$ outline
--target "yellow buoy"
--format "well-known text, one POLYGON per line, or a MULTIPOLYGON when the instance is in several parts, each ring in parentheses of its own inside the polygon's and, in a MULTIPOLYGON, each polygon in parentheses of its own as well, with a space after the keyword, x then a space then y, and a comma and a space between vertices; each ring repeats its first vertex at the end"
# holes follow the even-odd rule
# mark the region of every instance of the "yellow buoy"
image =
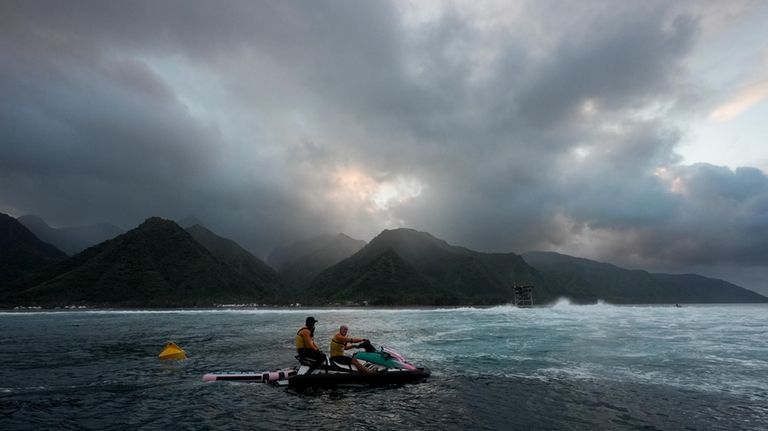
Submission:
POLYGON ((165 345, 165 347, 158 356, 162 360, 181 360, 186 359, 186 352, 173 342, 170 342, 165 345))

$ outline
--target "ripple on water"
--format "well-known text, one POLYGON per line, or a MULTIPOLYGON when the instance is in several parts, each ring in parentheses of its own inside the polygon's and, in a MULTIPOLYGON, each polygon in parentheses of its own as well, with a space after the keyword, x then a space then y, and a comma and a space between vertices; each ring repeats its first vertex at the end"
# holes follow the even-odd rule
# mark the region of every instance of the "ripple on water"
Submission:
POLYGON ((161 428, 358 429, 638 429, 758 429, 767 422, 768 372, 767 307, 689 307, 681 309, 654 307, 573 306, 562 302, 553 308, 523 310, 507 307, 413 310, 338 309, 288 310, 198 310, 143 312, 84 311, 48 313, 1 313, 0 408, 3 429, 161 428), (202 373, 219 370, 269 370, 293 364, 292 336, 309 313, 321 319, 316 335, 323 350, 339 324, 349 324, 351 333, 393 347, 417 363, 431 367, 434 376, 422 384, 375 390, 321 391, 302 393, 261 384, 201 383, 202 373), (183 362, 161 362, 155 357, 166 341, 174 340, 187 350, 191 358, 183 362))

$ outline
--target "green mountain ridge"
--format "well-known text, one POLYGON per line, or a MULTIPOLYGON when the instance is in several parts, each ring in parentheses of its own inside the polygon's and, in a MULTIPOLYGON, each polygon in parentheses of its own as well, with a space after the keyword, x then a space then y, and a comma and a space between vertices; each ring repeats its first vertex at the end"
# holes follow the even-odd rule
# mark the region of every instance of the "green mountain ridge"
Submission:
POLYGON ((310 301, 321 304, 325 297, 354 301, 363 298, 372 303, 388 301, 400 302, 417 300, 423 304, 496 304, 512 302, 514 285, 532 283, 541 286, 541 293, 549 292, 539 274, 515 253, 496 254, 476 252, 462 247, 454 246, 427 233, 405 228, 383 231, 360 251, 336 265, 324 271, 313 280, 308 291, 310 301), (382 279, 382 260, 392 267, 399 269, 401 273, 390 273, 382 282, 389 287, 385 294, 373 281, 382 279), (396 278, 409 288, 402 288, 390 281, 396 278), (413 286, 419 286, 419 292, 413 292, 413 286))
POLYGON ((16 219, 0 212, 0 289, 13 280, 26 274, 67 258, 66 254, 52 245, 41 240, 16 219))
POLYGON ((315 278, 307 295, 311 302, 367 302, 371 305, 430 305, 436 302, 435 297, 437 293, 430 282, 409 265, 396 253, 390 248, 366 262, 352 261, 345 265, 340 265, 333 270, 324 271, 315 278))
POLYGON ((592 303, 599 300, 620 304, 637 303, 701 303, 768 302, 768 298, 725 281, 694 275, 655 274, 642 270, 631 270, 608 264, 552 252, 528 252, 523 254, 523 258, 542 273, 546 282, 557 287, 570 294, 563 294, 576 302, 592 303))
POLYGON ((233 240, 221 237, 199 224, 196 224, 185 229, 198 243, 202 245, 214 256, 221 261, 229 265, 233 268, 241 275, 264 285, 275 286, 279 285, 279 279, 277 273, 265 263, 243 248, 233 240))
POLYGON ((367 244, 344 235, 323 236, 291 244, 270 255, 282 268, 276 271, 232 240, 220 236, 198 224, 184 229, 174 222, 155 217, 148 219, 135 229, 91 247, 69 258, 53 246, 40 240, 16 219, 0 214, 0 306, 45 306, 83 305, 106 307, 168 307, 209 306, 228 303, 257 303, 280 304, 299 302, 315 305, 363 303, 391 306, 424 305, 486 305, 512 303, 514 285, 534 285, 534 303, 544 305, 564 296, 576 303, 657 303, 768 302, 768 298, 730 283, 693 274, 657 274, 550 252, 506 253, 485 253, 450 244, 428 233, 404 228, 383 231, 367 244))
POLYGON ((187 232, 171 221, 153 217, 134 229, 113 239, 92 247, 64 261, 16 280, 2 293, 0 302, 25 305, 57 306, 64 305, 80 305, 122 307, 163 307, 210 306, 223 303, 272 302, 278 293, 273 287, 261 284, 240 274, 233 268, 219 260, 187 232))

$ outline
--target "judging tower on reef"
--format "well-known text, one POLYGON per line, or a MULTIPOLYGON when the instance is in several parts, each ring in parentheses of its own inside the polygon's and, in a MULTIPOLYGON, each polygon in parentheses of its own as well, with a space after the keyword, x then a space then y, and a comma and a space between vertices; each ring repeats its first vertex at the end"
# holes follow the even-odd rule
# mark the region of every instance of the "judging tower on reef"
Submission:
POLYGON ((523 286, 514 286, 514 302, 515 306, 520 307, 529 307, 533 306, 533 297, 532 293, 533 287, 532 285, 525 285, 523 286))

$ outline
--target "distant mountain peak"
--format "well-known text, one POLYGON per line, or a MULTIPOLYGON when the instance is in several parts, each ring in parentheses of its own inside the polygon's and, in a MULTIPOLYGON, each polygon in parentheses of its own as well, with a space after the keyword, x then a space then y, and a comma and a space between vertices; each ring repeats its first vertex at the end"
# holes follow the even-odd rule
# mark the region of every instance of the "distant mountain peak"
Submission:
POLYGON ((50 226, 40 217, 36 215, 29 214, 18 217, 17 220, 26 226, 38 226, 46 228, 50 228, 50 226))
POLYGON ((205 224, 196 217, 191 215, 182 218, 176 221, 176 223, 184 229, 197 225, 205 227, 205 224))
POLYGON ((439 251, 463 254, 474 253, 469 250, 462 247, 453 246, 429 233, 407 228, 397 228, 399 229, 384 230, 372 240, 365 248, 361 257, 368 256, 369 259, 372 254, 377 254, 383 251, 389 247, 407 261, 418 259, 422 256, 427 256, 439 251))
POLYGON ((180 226, 171 220, 161 218, 161 217, 155 216, 148 218, 138 226, 138 229, 149 229, 164 228, 175 227, 180 229, 180 226))
POLYGON ((343 233, 333 235, 325 234, 292 243, 275 250, 269 255, 267 262, 271 267, 277 269, 291 290, 301 292, 309 283, 311 279, 322 271, 340 262, 356 253, 366 245, 365 241, 355 239, 343 233))
POLYGON ((402 228, 385 229, 378 235, 386 235, 384 236, 391 235, 416 235, 421 236, 426 238, 437 239, 431 234, 427 232, 421 231, 411 228, 400 227, 402 228))
POLYGON ((295 261, 305 259, 309 256, 319 254, 326 254, 332 250, 338 250, 332 259, 337 261, 347 257, 353 254, 366 245, 365 241, 355 239, 343 233, 339 233, 334 235, 327 234, 323 234, 306 239, 298 241, 292 243, 274 250, 269 256, 267 260, 268 264, 277 269, 285 265, 295 261), (338 255, 344 256, 337 260, 338 255))
POLYGON ((123 233, 122 229, 110 223, 100 223, 89 225, 59 228, 52 227, 40 217, 35 215, 27 215, 17 218, 17 220, 42 240, 55 246, 68 254, 73 255, 87 248, 102 242, 113 238, 123 233))
POLYGON ((195 224, 190 226, 184 229, 190 232, 200 232, 213 233, 207 228, 199 224, 195 224))
POLYGON ((157 217, 150 217, 137 227, 115 238, 92 247, 64 261, 29 275, 11 287, 4 300, 16 304, 64 305, 83 304, 106 306, 206 306, 224 303, 260 302, 275 297, 274 273, 264 265, 263 278, 253 278, 231 263, 220 260, 203 245, 173 221, 157 217))
POLYGON ((477 252, 458 246, 453 246, 429 233, 407 228, 400 228, 383 231, 367 245, 354 255, 321 273, 313 280, 309 290, 316 301, 322 303, 323 298, 355 300, 368 298, 375 303, 386 304, 390 303, 451 304, 473 303, 480 304, 493 304, 509 302, 513 296, 513 284, 541 284, 538 275, 519 256, 512 253, 498 254, 477 252))

